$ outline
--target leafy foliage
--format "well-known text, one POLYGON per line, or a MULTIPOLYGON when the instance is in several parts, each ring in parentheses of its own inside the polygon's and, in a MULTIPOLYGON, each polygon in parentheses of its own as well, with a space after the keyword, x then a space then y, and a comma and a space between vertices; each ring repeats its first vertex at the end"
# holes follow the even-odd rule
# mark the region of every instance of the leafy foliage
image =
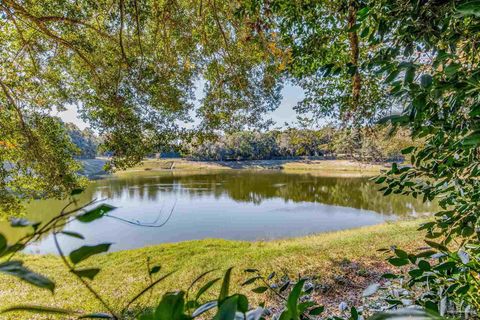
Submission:
POLYGON ((66 123, 65 125, 68 131, 70 138, 75 145, 79 149, 75 156, 76 158, 85 159, 94 159, 97 155, 97 148, 100 142, 98 137, 93 133, 91 129, 87 128, 81 131, 75 124, 71 123, 66 123))
MULTIPOLYGON (((215 270, 209 270, 199 275, 186 290, 173 291, 163 294, 155 308, 150 308, 142 304, 140 298, 144 296, 165 279, 172 276, 174 272, 164 272, 160 266, 151 267, 147 259, 149 284, 132 297, 122 309, 114 308, 89 284, 101 270, 97 268, 78 268, 77 264, 93 255, 103 253, 109 249, 109 244, 101 244, 93 246, 83 246, 70 252, 70 260, 64 255, 57 237, 59 226, 63 226, 65 218, 76 219, 93 211, 98 211, 102 206, 93 207, 89 204, 79 208, 68 210, 75 199, 69 204, 58 215, 47 222, 32 229, 32 233, 27 235, 14 244, 8 246, 2 235, 0 239, 0 254, 8 260, 0 264, 0 271, 42 288, 46 288, 54 292, 55 286, 54 282, 23 267, 21 261, 11 260, 14 255, 44 234, 53 231, 56 248, 65 266, 70 272, 103 306, 103 311, 92 313, 31 304, 12 306, 0 311, 0 313, 28 313, 54 315, 63 315, 80 319, 129 319, 133 318, 141 320, 177 319, 184 320, 191 319, 262 320, 270 318, 271 313, 262 302, 258 307, 251 304, 247 295, 231 292, 231 278, 234 268, 227 269, 222 278, 214 276, 215 270), (209 297, 217 297, 212 300, 207 298, 207 292, 209 297), (220 286, 214 285, 220 282, 220 286)), ((315 319, 324 314, 325 308, 311 299, 314 286, 310 281, 304 278, 292 279, 286 276, 278 276, 275 271, 265 276, 258 269, 245 269, 245 274, 249 276, 243 281, 243 286, 250 286, 253 294, 269 295, 275 298, 282 307, 275 316, 283 320, 294 320, 315 319)), ((347 319, 360 320, 363 313, 352 306, 350 311, 343 312, 341 317, 328 317, 327 319, 347 319)), ((63 234, 83 239, 81 234, 64 231, 63 234)), ((26 228, 33 224, 23 222, 19 227, 26 228)), ((395 251, 403 258, 407 254, 399 250, 395 251)), ((380 314, 379 317, 388 318, 391 314, 380 314)), ((110 212, 114 207, 107 206, 110 212)), ((95 220, 84 221, 88 223, 95 220)), ((72 193, 78 194, 78 190, 72 193)))
POLYGON ((240 11, 252 25, 252 34, 272 34, 276 36, 276 46, 284 48, 289 55, 290 60, 285 69, 286 76, 294 83, 300 86, 305 91, 305 98, 295 107, 296 111, 318 120, 328 117, 349 124, 372 123, 392 107, 389 101, 387 92, 377 73, 368 67, 369 61, 376 47, 370 45, 371 32, 369 28, 359 28, 369 12, 362 7, 362 1, 351 0, 319 1, 300 1, 278 0, 271 1, 249 0, 243 1, 240 11))
POLYGON ((65 197, 68 190, 80 187, 82 181, 76 173, 79 167, 72 157, 76 151, 62 123, 50 114, 69 105, 76 105, 82 117, 104 138, 102 149, 110 152, 113 157, 110 168, 124 168, 138 163, 146 155, 164 146, 168 146, 180 136, 188 135, 181 125, 190 121, 190 114, 196 113, 201 120, 200 131, 239 129, 245 126, 263 126, 263 113, 275 109, 279 102, 278 66, 284 58, 283 52, 267 50, 268 37, 252 37, 247 34, 248 27, 237 18, 235 3, 214 1, 135 1, 93 2, 31 1, 5 0, 0 5, 0 60, 0 102, 1 106, 0 119, 1 138, 0 143, 0 207, 2 212, 10 214, 19 211, 20 199, 28 200, 43 197, 65 197), (196 111, 194 107, 194 90, 196 85, 204 85, 204 97, 196 111))
MULTIPOLYGON (((212 160, 243 160, 285 158, 304 156, 320 156, 355 159, 366 161, 383 161, 391 159, 403 159, 401 151, 413 143, 407 130, 399 130, 393 135, 389 134, 389 130, 381 128, 366 128, 352 129, 327 126, 318 130, 302 129, 291 128, 283 131, 273 130, 265 133, 244 131, 218 137, 216 140, 203 141, 199 143, 193 142, 184 147, 184 155, 193 159, 212 160)), ((422 143, 417 141, 416 145, 422 143)))
POLYGON ((425 144, 416 148, 406 148, 403 153, 410 154, 413 167, 400 168, 395 165, 382 180, 386 185, 382 190, 386 193, 402 193, 427 200, 438 199, 443 210, 435 214, 434 220, 423 225, 420 229, 426 231, 426 243, 430 250, 411 254, 396 250, 389 260, 394 265, 413 265, 406 285, 420 290, 422 294, 414 297, 415 302, 442 315, 480 308, 480 290, 478 257, 480 253, 479 239, 478 152, 480 141, 477 134, 479 97, 478 92, 479 56, 474 44, 478 42, 479 21, 474 15, 479 11, 475 1, 459 1, 429 2, 423 5, 416 1, 401 1, 402 5, 381 1, 368 3, 369 15, 363 22, 370 27, 380 48, 372 63, 387 76, 385 80, 390 84, 390 93, 404 106, 401 114, 392 116, 385 120, 396 126, 410 127, 414 138, 425 138, 425 144))

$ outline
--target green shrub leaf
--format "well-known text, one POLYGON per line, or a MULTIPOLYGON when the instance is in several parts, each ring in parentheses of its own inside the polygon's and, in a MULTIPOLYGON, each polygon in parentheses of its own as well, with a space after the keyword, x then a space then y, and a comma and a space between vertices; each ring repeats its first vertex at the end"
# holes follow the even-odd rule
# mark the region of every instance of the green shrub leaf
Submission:
POLYGON ((111 245, 111 243, 102 243, 104 244, 100 244, 91 246, 86 245, 79 248, 71 252, 69 256, 72 263, 77 264, 93 255, 94 255, 108 251, 111 245))
POLYGON ((71 271, 75 274, 81 277, 87 278, 91 280, 93 280, 96 275, 100 272, 100 269, 96 268, 91 268, 87 269, 83 269, 71 271))
POLYGON ((61 231, 62 234, 72 237, 80 239, 84 239, 84 236, 79 233, 70 231, 61 231))
POLYGON ((101 218, 107 213, 115 209, 116 209, 116 207, 106 204, 101 204, 95 208, 86 212, 84 214, 77 216, 77 220, 84 223, 88 223, 100 218, 101 218))
POLYGON ((0 264, 0 272, 17 277, 29 283, 41 288, 45 288, 53 292, 55 287, 54 282, 47 278, 30 270, 23 266, 23 262, 19 261, 8 261, 0 264))

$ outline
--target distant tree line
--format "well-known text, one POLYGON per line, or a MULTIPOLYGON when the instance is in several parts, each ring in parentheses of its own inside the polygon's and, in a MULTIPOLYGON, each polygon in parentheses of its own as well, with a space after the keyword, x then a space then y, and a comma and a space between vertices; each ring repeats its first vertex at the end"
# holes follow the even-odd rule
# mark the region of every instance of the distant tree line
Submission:
POLYGON ((72 142, 77 147, 77 151, 74 156, 75 158, 80 159, 92 159, 96 157, 99 143, 100 143, 99 138, 91 129, 87 128, 82 130, 72 123, 66 123, 65 127, 72 142))
POLYGON ((221 161, 238 160, 253 160, 283 158, 310 157, 318 157, 352 159, 364 161, 384 161, 402 158, 401 150, 414 144, 409 136, 409 132, 402 130, 393 131, 388 128, 377 127, 371 128, 336 128, 332 126, 327 126, 317 130, 289 128, 284 130, 273 130, 266 132, 242 131, 226 135, 219 135, 216 139, 199 142, 194 141, 185 146, 183 155, 189 158, 197 160, 217 160, 221 161))

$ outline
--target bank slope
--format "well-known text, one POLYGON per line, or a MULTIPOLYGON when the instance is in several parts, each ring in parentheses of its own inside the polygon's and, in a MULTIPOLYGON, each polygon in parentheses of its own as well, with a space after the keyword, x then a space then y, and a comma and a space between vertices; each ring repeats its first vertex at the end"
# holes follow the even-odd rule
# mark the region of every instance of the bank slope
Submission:
MULTIPOLYGON (((385 270, 384 257, 377 249, 393 245, 413 249, 422 245, 422 234, 416 230, 420 222, 419 220, 390 223, 348 230, 282 240, 249 242, 212 239, 157 245, 138 249, 122 251, 93 257, 84 262, 81 267, 95 266, 102 269, 91 285, 115 307, 120 310, 128 300, 149 283, 147 271, 147 258, 151 266, 161 264, 162 268, 156 277, 176 269, 174 274, 161 283, 153 293, 153 298, 141 301, 143 305, 152 305, 157 302, 156 297, 163 292, 187 288, 193 279, 204 271, 215 268, 219 269, 212 277, 220 276, 227 267, 234 266, 233 289, 246 293, 249 288, 241 288, 240 283, 247 277, 242 270, 246 268, 256 268, 266 273, 274 271, 280 274, 284 272, 293 277, 300 275, 317 277, 319 282, 335 283, 331 281, 343 273, 348 278, 354 269, 355 277, 363 272, 379 274, 385 270)), ((25 255, 21 257, 30 268, 48 276, 56 282, 56 292, 53 296, 47 291, 41 290, 19 281, 12 277, 0 276, 0 309, 16 304, 39 304, 86 311, 103 311, 102 307, 80 283, 68 273, 58 257, 51 255, 25 255)), ((268 296, 251 293, 252 301, 259 302, 268 300, 268 296)), ((362 291, 361 286, 369 281, 368 277, 355 288, 362 291)), ((5 319, 18 319, 18 314, 11 314, 5 319)), ((335 300, 345 297, 330 297, 335 300)))

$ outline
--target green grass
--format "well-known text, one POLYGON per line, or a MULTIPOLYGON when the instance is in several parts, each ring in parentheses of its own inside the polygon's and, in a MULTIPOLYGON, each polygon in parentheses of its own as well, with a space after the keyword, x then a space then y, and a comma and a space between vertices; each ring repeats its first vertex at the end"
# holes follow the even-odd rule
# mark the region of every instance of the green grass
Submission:
MULTIPOLYGON (((161 265, 162 269, 158 276, 170 271, 176 270, 175 274, 160 284, 154 293, 153 298, 167 290, 186 289, 193 279, 202 272, 214 268, 220 268, 212 276, 221 276, 225 269, 231 266, 235 267, 233 275, 233 289, 246 293, 247 288, 240 288, 239 283, 247 276, 241 271, 248 267, 257 268, 266 273, 273 271, 288 272, 292 277, 298 274, 316 276, 324 280, 334 275, 340 261, 347 259, 360 264, 365 269, 372 268, 385 258, 376 249, 394 244, 411 249, 420 246, 422 237, 416 229, 419 220, 389 223, 356 229, 282 240, 250 242, 210 239, 152 246, 139 249, 116 252, 92 257, 83 263, 81 267, 96 266, 102 269, 92 284, 106 299, 112 305, 118 310, 136 293, 148 284, 146 260, 149 256, 153 265, 161 265)), ((57 256, 21 255, 27 266, 53 279, 57 285, 54 296, 46 290, 36 288, 12 277, 0 276, 0 309, 16 304, 39 304, 67 308, 89 312, 96 311, 104 311, 101 305, 69 274, 57 256)), ((30 318, 31 315, 7 314, 4 319, 15 319, 30 318)), ((251 293, 252 299, 257 303, 266 296, 251 293)), ((148 300, 144 298, 143 305, 153 304, 157 299, 148 300)))

